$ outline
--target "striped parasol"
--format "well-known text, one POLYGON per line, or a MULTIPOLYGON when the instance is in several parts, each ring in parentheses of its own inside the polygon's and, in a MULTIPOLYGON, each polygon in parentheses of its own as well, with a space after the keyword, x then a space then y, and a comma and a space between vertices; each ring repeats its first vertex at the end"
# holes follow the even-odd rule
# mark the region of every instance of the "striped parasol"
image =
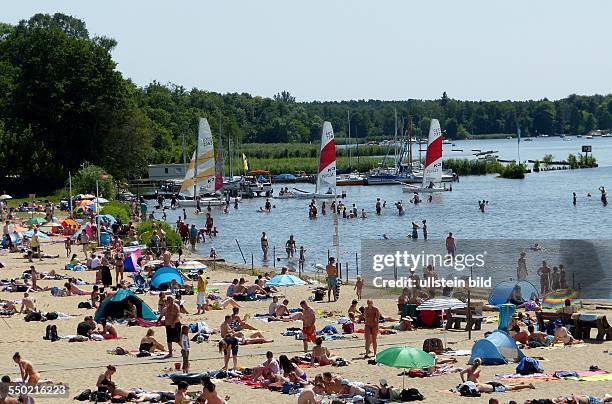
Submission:
POLYGON ((177 266, 177 270, 178 269, 182 271, 196 271, 201 269, 205 271, 208 267, 204 264, 198 261, 187 261, 177 266))
POLYGON ((417 310, 433 310, 431 311, 440 310, 455 309, 460 308, 464 308, 467 306, 466 303, 454 298, 434 298, 425 301, 417 307, 417 310))
POLYGON ((575 290, 569 289, 561 289, 549 293, 544 296, 542 300, 542 308, 547 309, 556 309, 564 307, 566 299, 570 299, 571 305, 581 305, 581 300, 579 297, 579 292, 575 290))

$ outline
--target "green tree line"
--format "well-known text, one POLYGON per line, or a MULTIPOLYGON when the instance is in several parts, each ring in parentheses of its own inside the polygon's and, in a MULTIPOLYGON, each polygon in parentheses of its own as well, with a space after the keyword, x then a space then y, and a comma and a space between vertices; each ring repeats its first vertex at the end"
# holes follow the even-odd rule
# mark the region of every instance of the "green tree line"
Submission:
POLYGON ((178 84, 164 84, 155 81, 143 87, 138 87, 119 72, 110 52, 118 44, 114 39, 102 36, 91 36, 84 21, 62 14, 38 14, 15 25, 0 24, 0 186, 3 190, 19 192, 52 190, 64 185, 69 171, 75 172, 85 161, 102 167, 117 180, 131 179, 146 174, 146 164, 182 162, 184 149, 189 157, 195 148, 198 117, 206 117, 216 138, 223 133, 225 151, 230 137, 237 152, 244 143, 318 143, 322 120, 331 121, 338 136, 346 137, 348 111, 351 117, 351 137, 360 139, 392 137, 395 129, 393 111, 397 111, 400 134, 411 128, 412 136, 421 136, 427 133, 431 117, 439 119, 447 137, 452 139, 491 133, 515 133, 518 125, 524 136, 561 133, 583 134, 595 129, 612 129, 612 95, 570 96, 561 100, 507 101, 464 101, 452 99, 445 93, 437 100, 410 99, 399 101, 361 100, 334 102, 298 102, 289 92, 283 91, 270 98, 241 93, 222 94, 195 88, 188 89, 178 84), (22 189, 25 182, 30 190, 22 189))

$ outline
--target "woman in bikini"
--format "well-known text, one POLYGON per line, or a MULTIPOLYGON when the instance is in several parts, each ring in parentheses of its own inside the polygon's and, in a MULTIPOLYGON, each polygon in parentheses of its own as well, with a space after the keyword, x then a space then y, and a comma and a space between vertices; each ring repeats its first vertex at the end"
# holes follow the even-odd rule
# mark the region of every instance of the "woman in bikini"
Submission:
POLYGON ((323 341, 323 337, 317 337, 315 341, 315 345, 312 350, 311 357, 311 363, 313 366, 317 363, 321 366, 332 365, 336 364, 337 357, 332 355, 328 348, 322 346, 323 341))
POLYGON ((88 292, 83 290, 79 288, 74 284, 70 282, 68 282, 64 284, 64 286, 66 290, 67 296, 76 295, 80 295, 78 296, 85 295, 91 295, 91 292, 88 292))
POLYGON ((471 367, 467 368, 460 372, 460 376, 463 382, 470 381, 475 383, 479 383, 480 371, 481 371, 480 367, 482 363, 481 358, 475 358, 471 367), (464 376, 467 375, 467 377, 464 376))
POLYGON ((14 362, 18 364, 20 370, 21 376, 23 383, 30 385, 37 385, 40 381, 40 376, 38 372, 34 369, 32 363, 26 360, 23 360, 17 351, 13 356, 14 362))
POLYGON ((116 330, 112 324, 108 324, 106 318, 101 318, 100 321, 101 328, 99 332, 104 338, 105 339, 116 339, 118 338, 118 334, 116 330))
POLYGON ((111 396, 119 396, 127 398, 131 395, 127 390, 116 386, 116 384, 112 380, 112 375, 116 372, 116 368, 109 364, 106 368, 105 372, 100 375, 97 380, 96 385, 99 393, 107 393, 111 396))
POLYGON ((303 385, 307 383, 307 376, 305 371, 289 360, 289 358, 285 355, 279 355, 279 364, 282 371, 283 375, 278 377, 283 381, 298 384, 303 385))
POLYGON ((142 338, 140 342, 139 351, 143 352, 148 352, 152 353, 156 351, 165 351, 165 347, 154 338, 154 329, 148 329, 146 335, 142 338))

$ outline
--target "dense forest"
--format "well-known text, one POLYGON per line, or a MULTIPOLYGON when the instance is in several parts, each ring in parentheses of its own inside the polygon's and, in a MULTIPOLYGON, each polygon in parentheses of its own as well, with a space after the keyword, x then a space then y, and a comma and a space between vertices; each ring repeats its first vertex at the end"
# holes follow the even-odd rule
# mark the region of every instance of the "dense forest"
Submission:
POLYGON ((298 102, 289 92, 281 91, 271 99, 243 93, 220 94, 200 89, 187 89, 178 84, 151 83, 142 89, 118 72, 111 53, 117 42, 112 38, 90 36, 85 22, 62 14, 38 14, 15 25, 0 24, 0 186, 2 190, 25 192, 22 185, 27 182, 30 188, 41 192, 63 186, 68 174, 85 162, 100 165, 117 179, 130 179, 143 175, 147 164, 182 161, 184 141, 189 156, 194 149, 198 117, 207 117, 216 136, 222 131, 225 139, 231 137, 235 145, 246 143, 306 143, 318 140, 322 120, 330 120, 338 136, 346 136, 348 111, 351 117, 351 135, 358 138, 391 137, 394 132, 394 110, 397 111, 400 132, 413 122, 413 135, 418 136, 427 131, 431 117, 439 119, 448 139, 495 133, 515 133, 520 126, 523 136, 562 133, 581 134, 596 129, 612 129, 612 95, 570 96, 561 100, 513 101, 460 101, 443 94, 436 100, 414 100, 392 101, 362 100, 335 102, 298 102))

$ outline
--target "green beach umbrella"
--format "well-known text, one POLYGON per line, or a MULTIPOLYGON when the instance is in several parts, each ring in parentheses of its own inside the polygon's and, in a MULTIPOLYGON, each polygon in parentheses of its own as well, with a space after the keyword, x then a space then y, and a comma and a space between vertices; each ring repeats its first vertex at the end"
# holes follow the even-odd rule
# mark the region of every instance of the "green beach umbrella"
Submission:
MULTIPOLYGON (((376 354, 376 363, 396 368, 407 369, 423 369, 433 367, 435 366, 435 358, 431 355, 423 350, 407 346, 398 346, 390 348, 376 354)), ((403 373, 403 386, 404 382, 405 373, 403 373)))
POLYGON ((31 225, 41 225, 46 223, 48 222, 44 219, 39 217, 33 217, 26 222, 26 224, 31 225))

